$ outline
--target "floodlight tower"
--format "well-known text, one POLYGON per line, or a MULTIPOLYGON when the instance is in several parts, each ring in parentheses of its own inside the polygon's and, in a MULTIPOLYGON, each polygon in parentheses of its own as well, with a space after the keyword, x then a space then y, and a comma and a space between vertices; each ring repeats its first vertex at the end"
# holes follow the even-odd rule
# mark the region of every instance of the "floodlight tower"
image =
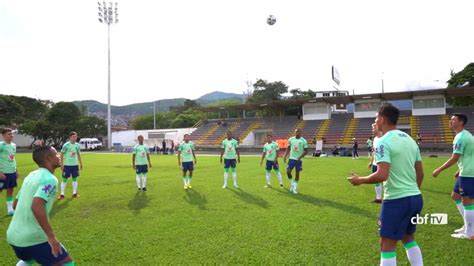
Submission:
POLYGON ((107 25, 107 29, 108 51, 108 95, 107 118, 107 146, 109 149, 112 148, 111 123, 111 73, 110 39, 110 26, 114 24, 118 23, 118 2, 108 2, 102 1, 104 2, 98 2, 98 19, 100 23, 107 25))

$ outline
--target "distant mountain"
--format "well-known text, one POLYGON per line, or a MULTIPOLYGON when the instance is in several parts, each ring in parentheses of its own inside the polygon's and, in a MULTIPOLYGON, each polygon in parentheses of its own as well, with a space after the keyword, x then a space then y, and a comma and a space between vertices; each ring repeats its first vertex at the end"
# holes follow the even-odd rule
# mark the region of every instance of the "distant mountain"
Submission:
MULTIPOLYGON (((138 116, 153 113, 153 102, 146 102, 144 103, 138 103, 122 106, 116 106, 112 105, 111 109, 114 125, 119 125, 126 126, 128 122, 138 116)), ((85 100, 72 102, 80 108, 84 108, 89 115, 94 115, 103 118, 107 118, 107 104, 92 100, 85 100)), ((215 91, 204 95, 195 100, 195 101, 204 106, 220 100, 235 99, 240 100, 242 99, 242 95, 217 91, 215 91)), ((161 112, 169 111, 170 107, 183 105, 186 99, 184 98, 176 98, 174 99, 165 99, 156 101, 155 104, 156 111, 161 112)))
MULTIPOLYGON (((144 103, 139 103, 122 106, 111 106, 111 111, 113 115, 141 115, 145 114, 152 113, 153 109, 153 102, 146 102, 144 103)), ((74 101, 73 103, 80 107, 84 105, 88 112, 92 114, 97 113, 107 113, 107 104, 101 103, 97 101, 91 100, 86 100, 84 101, 74 101)), ((168 111, 171 106, 178 106, 183 104, 185 100, 184 98, 177 98, 175 99, 168 99, 156 101, 155 107, 157 111, 168 111)))
POLYGON ((242 99, 243 95, 233 93, 229 93, 217 91, 215 91, 210 93, 209 93, 202 96, 197 99, 196 100, 196 101, 201 102, 209 102, 221 100, 226 99, 242 99))

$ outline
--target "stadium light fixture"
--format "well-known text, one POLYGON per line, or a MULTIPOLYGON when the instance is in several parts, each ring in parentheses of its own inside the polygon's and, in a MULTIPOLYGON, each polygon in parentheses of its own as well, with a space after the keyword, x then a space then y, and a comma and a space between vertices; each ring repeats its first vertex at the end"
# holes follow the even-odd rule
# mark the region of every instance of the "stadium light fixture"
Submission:
POLYGON ((98 2, 98 19, 100 23, 107 25, 108 55, 108 95, 107 118, 107 146, 109 149, 112 148, 111 121, 111 70, 110 65, 111 67, 110 44, 110 25, 118 23, 118 2, 108 2, 102 1, 104 2, 98 2))

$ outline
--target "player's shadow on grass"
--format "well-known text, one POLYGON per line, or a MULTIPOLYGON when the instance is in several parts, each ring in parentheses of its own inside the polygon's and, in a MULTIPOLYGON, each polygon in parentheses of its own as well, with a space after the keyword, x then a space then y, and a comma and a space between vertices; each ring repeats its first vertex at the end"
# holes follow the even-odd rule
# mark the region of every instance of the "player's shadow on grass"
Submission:
POLYGON ((52 209, 50 214, 51 218, 54 217, 55 214, 65 209, 69 206, 69 204, 72 200, 72 198, 68 198, 60 201, 56 201, 53 208, 52 209))
POLYGON ((256 205, 262 208, 268 209, 270 206, 270 204, 262 198, 259 197, 246 192, 240 188, 235 190, 233 189, 229 189, 234 193, 243 201, 247 203, 256 205))
POLYGON ((129 209, 133 210, 135 215, 139 214, 141 209, 145 208, 149 203, 150 200, 149 199, 146 192, 137 192, 134 197, 130 200, 128 205, 129 209))
POLYGON ((201 210, 207 210, 206 204, 208 203, 206 197, 193 189, 187 189, 186 192, 186 196, 183 196, 184 200, 190 204, 190 205, 194 205, 198 207, 201 210))
POLYGON ((317 198, 313 196, 309 195, 302 194, 300 193, 296 195, 290 194, 287 190, 283 190, 272 188, 274 190, 286 196, 303 202, 322 207, 328 207, 333 208, 356 215, 366 217, 372 219, 376 219, 379 217, 373 213, 363 209, 350 205, 344 204, 339 202, 333 201, 327 199, 317 198))

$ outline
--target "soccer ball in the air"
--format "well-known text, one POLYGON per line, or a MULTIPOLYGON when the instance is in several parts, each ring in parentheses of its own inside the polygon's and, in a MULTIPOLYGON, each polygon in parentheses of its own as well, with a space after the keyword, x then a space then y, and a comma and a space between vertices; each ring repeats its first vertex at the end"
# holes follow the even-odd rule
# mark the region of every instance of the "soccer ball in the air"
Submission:
POLYGON ((276 17, 273 15, 269 15, 267 18, 267 24, 270 25, 274 25, 276 22, 276 17))

